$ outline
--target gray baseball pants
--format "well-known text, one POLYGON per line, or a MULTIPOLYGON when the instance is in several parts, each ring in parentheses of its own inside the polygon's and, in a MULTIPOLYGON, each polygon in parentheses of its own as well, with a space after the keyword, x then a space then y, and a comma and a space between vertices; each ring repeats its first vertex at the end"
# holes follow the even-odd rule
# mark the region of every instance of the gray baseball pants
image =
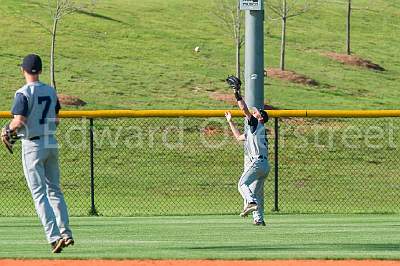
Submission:
POLYGON ((267 177, 270 170, 270 166, 267 159, 257 159, 245 165, 245 169, 238 183, 238 189, 240 193, 244 200, 244 206, 251 202, 256 202, 258 207, 257 211, 253 212, 253 217, 254 221, 264 221, 264 186, 265 178, 267 177))
POLYGON ((58 157, 58 151, 57 142, 53 136, 46 140, 51 142, 49 147, 49 143, 45 143, 45 137, 35 141, 25 140, 22 141, 22 160, 24 172, 28 186, 31 192, 37 214, 40 219, 44 229, 46 237, 49 243, 56 241, 62 237, 72 237, 72 233, 69 227, 69 219, 67 207, 64 197, 60 187, 60 175, 58 157))

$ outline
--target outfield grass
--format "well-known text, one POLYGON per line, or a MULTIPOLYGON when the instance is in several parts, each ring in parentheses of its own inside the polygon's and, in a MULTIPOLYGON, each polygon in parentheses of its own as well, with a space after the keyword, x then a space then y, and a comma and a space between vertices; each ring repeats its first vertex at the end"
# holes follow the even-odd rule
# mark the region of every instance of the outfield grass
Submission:
MULTIPOLYGON (((59 26, 56 73, 59 93, 78 96, 89 103, 84 109, 112 108, 149 109, 182 108, 186 109, 199 108, 213 109, 231 107, 226 103, 209 98, 213 91, 227 92, 224 77, 235 72, 235 50, 229 33, 214 16, 215 6, 212 0, 204 0, 200 6, 196 0, 156 0, 150 1, 128 0, 96 0, 96 6, 88 12, 71 15, 64 18, 59 26), (201 53, 192 52, 195 46, 200 46, 201 53)), ((355 54, 379 64, 388 70, 382 73, 345 66, 320 55, 327 51, 345 52, 345 40, 346 4, 330 3, 314 5, 310 12, 288 21, 287 56, 287 68, 309 76, 323 84, 317 87, 309 87, 268 79, 265 84, 265 100, 271 104, 283 108, 331 108, 335 109, 346 108, 383 109, 398 108, 400 65, 396 55, 400 53, 400 48, 397 37, 400 7, 397 0, 359 0, 352 16, 352 48, 355 54)), ((1 47, 0 62, 4 67, 0 69, 0 110, 9 110, 15 90, 24 84, 17 65, 25 54, 32 52, 40 53, 43 57, 45 65, 43 80, 48 82, 48 68, 50 44, 50 35, 37 24, 33 24, 32 19, 50 27, 51 22, 47 9, 47 1, 35 0, 1 0, 0 5, 1 18, 0 23, 1 47)), ((265 24, 265 57, 266 67, 277 67, 279 63, 280 22, 267 20, 265 24)))
POLYGON ((122 259, 234 259, 297 259, 304 258, 335 259, 400 259, 400 217, 396 215, 276 215, 268 217, 267 227, 254 227, 250 219, 244 220, 237 216, 208 216, 125 218, 108 218, 100 217, 72 218, 71 223, 77 243, 59 255, 52 255, 49 251, 49 246, 45 242, 42 229, 37 218, 0 218, 0 258, 64 258, 87 259, 91 258, 122 259))

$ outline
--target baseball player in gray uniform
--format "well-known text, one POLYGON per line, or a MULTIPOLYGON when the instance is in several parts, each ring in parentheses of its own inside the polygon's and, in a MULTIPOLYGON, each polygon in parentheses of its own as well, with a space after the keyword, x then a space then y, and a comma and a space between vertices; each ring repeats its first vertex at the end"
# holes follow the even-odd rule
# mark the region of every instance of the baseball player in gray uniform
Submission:
POLYGON ((244 171, 238 183, 238 189, 244 200, 244 205, 243 210, 240 214, 241 217, 247 217, 250 212, 253 216, 253 224, 259 226, 265 226, 264 215, 264 182, 269 172, 270 168, 268 160, 268 144, 266 136, 266 130, 264 125, 268 120, 268 114, 263 110, 259 110, 255 108, 253 112, 250 112, 240 93, 241 80, 231 75, 227 80, 228 84, 234 89, 235 95, 239 108, 244 112, 246 119, 244 135, 240 133, 237 127, 232 120, 232 116, 230 112, 225 113, 226 118, 236 139, 244 142, 245 156, 245 160, 244 171))
POLYGON ((34 54, 30 54, 24 58, 21 66, 21 70, 26 80, 26 84, 16 92, 12 109, 12 113, 14 117, 10 123, 2 132, 2 136, 11 132, 18 135, 22 140, 22 158, 23 168, 27 183, 32 195, 37 213, 43 226, 48 241, 51 245, 51 251, 54 253, 60 253, 64 247, 75 244, 69 224, 69 217, 66 203, 62 192, 60 188, 60 179, 58 147, 55 135, 56 129, 59 122, 58 115, 60 106, 55 89, 39 81, 39 76, 42 70, 42 62, 39 56, 34 54))

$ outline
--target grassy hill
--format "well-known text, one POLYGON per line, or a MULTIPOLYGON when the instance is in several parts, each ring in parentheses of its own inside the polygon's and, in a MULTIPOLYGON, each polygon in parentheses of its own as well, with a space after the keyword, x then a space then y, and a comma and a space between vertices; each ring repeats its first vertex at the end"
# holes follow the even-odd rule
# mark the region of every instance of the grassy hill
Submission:
MULTIPOLYGON (((222 80, 228 74, 234 73, 234 48, 230 36, 213 15, 214 0, 197 1, 193 0, 157 0, 149 1, 127 0, 102 0, 96 2, 96 6, 88 12, 69 15, 60 23, 57 47, 57 76, 59 93, 78 96, 89 104, 84 109, 117 108, 141 109, 190 108, 229 108, 230 104, 213 99, 209 96, 213 91, 227 92, 226 87, 222 80), (195 46, 201 47, 201 53, 192 52, 195 46)), ((383 66, 388 71, 378 72, 343 65, 321 55, 326 51, 344 52, 346 4, 328 3, 320 4, 304 15, 288 20, 287 68, 314 78, 323 85, 316 87, 308 87, 266 78, 265 97, 267 102, 281 108, 322 108, 335 109, 346 108, 387 109, 398 108, 400 95, 399 86, 400 69, 398 33, 400 29, 400 3, 395 0, 379 0, 375 1, 359 0, 355 4, 358 9, 353 11, 352 46, 354 53, 383 66)), ((48 82, 48 68, 50 44, 50 34, 33 20, 50 27, 51 21, 45 0, 0 0, 0 10, 2 17, 0 21, 0 110, 9 110, 14 91, 24 84, 17 65, 25 54, 33 52, 41 54, 45 62, 43 81, 48 82)), ((265 24, 265 57, 266 67, 277 67, 279 63, 280 22, 268 20, 265 24)))

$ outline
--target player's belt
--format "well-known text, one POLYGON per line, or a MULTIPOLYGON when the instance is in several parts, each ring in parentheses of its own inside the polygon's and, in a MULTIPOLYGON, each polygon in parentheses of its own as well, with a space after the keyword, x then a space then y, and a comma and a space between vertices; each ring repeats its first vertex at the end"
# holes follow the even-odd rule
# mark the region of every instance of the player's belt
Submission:
POLYGON ((41 139, 40 138, 40 136, 36 136, 36 137, 29 138, 30 141, 37 140, 41 139))
POLYGON ((251 159, 253 161, 258 159, 262 160, 260 159, 267 159, 267 157, 262 155, 258 155, 260 156, 254 157, 251 159))

